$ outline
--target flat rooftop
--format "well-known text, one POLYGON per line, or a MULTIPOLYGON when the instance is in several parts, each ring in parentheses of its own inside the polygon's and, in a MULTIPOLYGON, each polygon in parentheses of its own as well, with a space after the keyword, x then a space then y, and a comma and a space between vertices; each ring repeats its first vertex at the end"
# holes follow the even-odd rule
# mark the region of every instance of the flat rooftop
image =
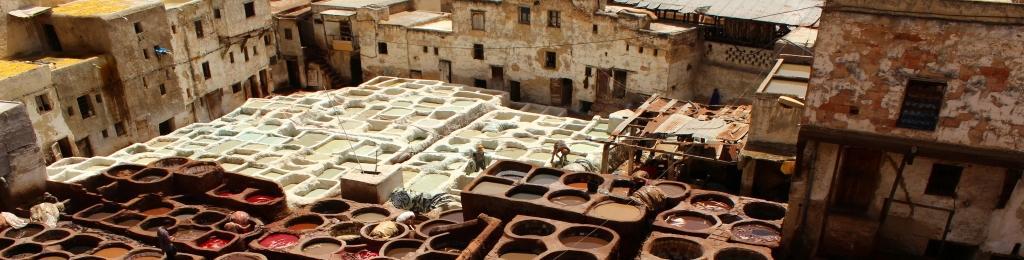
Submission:
POLYGON ((373 5, 389 6, 392 5, 408 1, 409 0, 327 0, 329 1, 324 1, 313 3, 313 5, 334 7, 341 8, 355 9, 366 6, 373 5))
MULTIPOLYGON (((148 6, 160 3, 158 0, 79 0, 60 5, 52 9, 53 15, 66 16, 76 16, 80 17, 103 16, 114 14, 124 13, 131 10, 138 9, 148 6)), ((174 2, 179 0, 170 0, 174 2)))
POLYGON ((0 79, 4 79, 12 77, 32 70, 43 65, 35 64, 21 61, 0 60, 0 79))
POLYGON ((423 11, 408 11, 404 12, 401 12, 389 15, 387 20, 382 21, 380 24, 389 25, 396 25, 406 27, 412 27, 441 19, 449 15, 446 13, 423 11))

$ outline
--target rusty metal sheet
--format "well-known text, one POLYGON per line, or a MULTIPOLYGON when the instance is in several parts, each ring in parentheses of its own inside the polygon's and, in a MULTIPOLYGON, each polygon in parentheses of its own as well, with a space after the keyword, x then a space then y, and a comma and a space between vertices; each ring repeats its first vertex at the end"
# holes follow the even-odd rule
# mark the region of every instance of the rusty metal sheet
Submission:
POLYGON ((798 26, 813 26, 820 18, 824 0, 760 0, 756 1, 746 0, 612 0, 616 3, 657 10, 672 10, 683 13, 694 13, 697 8, 707 7, 706 14, 715 16, 759 21, 798 26))

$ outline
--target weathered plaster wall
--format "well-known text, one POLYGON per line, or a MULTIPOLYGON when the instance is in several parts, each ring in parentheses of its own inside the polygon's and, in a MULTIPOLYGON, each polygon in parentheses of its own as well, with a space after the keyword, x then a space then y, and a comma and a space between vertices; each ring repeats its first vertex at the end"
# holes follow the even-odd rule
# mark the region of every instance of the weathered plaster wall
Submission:
POLYGON ((24 104, 9 102, 0 102, 0 175, 5 183, 1 187, 0 206, 8 210, 20 205, 28 199, 40 197, 45 189, 45 165, 33 132, 32 123, 27 112, 28 110, 24 104))
POLYGON ((631 14, 595 13, 597 6, 581 3, 577 6, 568 1, 547 1, 534 5, 533 1, 505 1, 501 2, 455 1, 452 15, 452 32, 417 29, 408 30, 405 26, 360 22, 357 31, 374 32, 375 37, 359 37, 364 77, 379 75, 408 76, 411 69, 421 71, 424 78, 439 79, 439 60, 451 60, 454 83, 473 85, 475 79, 488 80, 488 87, 508 90, 509 81, 520 81, 523 101, 551 105, 551 79, 572 79, 573 89, 572 109, 579 110, 581 101, 604 102, 618 106, 627 106, 625 99, 612 98, 610 93, 613 86, 609 78, 607 93, 598 100, 596 88, 596 69, 588 79, 585 71, 588 66, 596 68, 628 70, 627 92, 634 94, 666 94, 671 97, 686 98, 691 92, 688 79, 695 70, 686 70, 687 64, 701 54, 694 43, 699 39, 696 30, 684 28, 671 32, 657 32, 635 27, 650 22, 638 21, 631 14), (470 23, 472 10, 485 11, 485 31, 473 30, 470 23), (561 28, 552 28, 547 26, 548 10, 561 11, 561 28), (519 6, 531 7, 531 24, 525 25, 518 22, 519 6), (546 51, 555 51, 558 64, 553 69, 543 67, 546 51), (491 66, 503 67, 505 81, 500 84, 492 79, 491 66), (484 44, 484 60, 473 59, 473 44, 484 44), (377 42, 388 42, 389 54, 377 54, 377 42), (425 46, 429 49, 425 54, 421 49, 425 46), (437 55, 433 51, 434 46, 438 48, 437 55), (598 33, 592 32, 596 24, 598 33))
POLYGON ((60 101, 56 90, 53 86, 53 78, 47 65, 38 65, 37 67, 24 73, 0 79, 0 86, 4 86, 4 91, 0 91, 0 100, 19 102, 27 107, 27 115, 30 120, 32 129, 37 129, 34 139, 39 140, 40 149, 49 149, 49 145, 59 139, 71 135, 70 129, 64 118, 64 107, 71 105, 60 101), (38 105, 35 96, 46 94, 52 107, 51 111, 41 111, 37 109, 38 105))
MULTIPOLYGON (((993 252, 1000 252, 1006 254, 1012 250, 1016 244, 1024 240, 1024 188, 1024 180, 1018 180, 1015 185, 1016 188, 1007 203, 1005 209, 998 210, 991 212, 991 217, 990 224, 987 230, 987 237, 985 243, 980 246, 982 250, 993 252)), ((1024 256, 1021 252, 1017 256, 1024 256)))
POLYGON ((803 113, 802 108, 790 108, 781 106, 778 102, 779 94, 757 93, 752 95, 753 103, 753 108, 751 111, 750 132, 748 132, 748 143, 781 144, 791 146, 796 146, 799 130, 799 125, 801 121, 803 113))
MULTIPOLYGON (((879 133, 916 139, 966 145, 1017 150, 1024 149, 1024 82, 1024 25, 1019 21, 1003 24, 962 21, 964 15, 995 13, 1024 13, 1024 7, 1015 5, 954 1, 925 1, 929 7, 928 12, 939 13, 948 12, 959 16, 936 19, 861 13, 828 11, 824 13, 815 52, 816 56, 811 83, 814 87, 809 94, 805 123, 827 127, 879 133), (909 78, 925 78, 948 82, 937 128, 934 132, 896 128, 906 83, 909 78), (858 108, 859 114, 850 114, 851 108, 858 108)), ((881 6, 900 5, 904 8, 923 8, 919 5, 860 0, 851 2, 881 6)))
MULTIPOLYGON (((71 132, 69 138, 73 141, 88 137, 94 154, 108 154, 132 143, 133 139, 128 135, 118 135, 115 128, 115 123, 124 121, 128 118, 126 103, 120 94, 111 85, 109 74, 110 67, 106 56, 98 56, 74 61, 73 64, 55 66, 52 70, 52 77, 57 95, 64 107, 59 107, 57 111, 76 111, 73 115, 65 114, 65 120, 71 132), (83 96, 87 98, 93 107, 94 115, 87 118, 83 118, 76 99, 83 96), (108 134, 105 138, 102 133, 105 129, 108 134)), ((44 149, 48 149, 51 140, 41 139, 40 143, 44 149)), ((64 136, 55 136, 61 138, 64 136)))

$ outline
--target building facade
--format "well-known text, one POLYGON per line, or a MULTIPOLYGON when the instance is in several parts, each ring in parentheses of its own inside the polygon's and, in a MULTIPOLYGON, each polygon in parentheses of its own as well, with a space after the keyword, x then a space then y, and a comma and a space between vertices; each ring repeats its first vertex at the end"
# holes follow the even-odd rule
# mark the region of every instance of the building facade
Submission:
POLYGON ((829 0, 822 17, 798 147, 798 172, 794 174, 784 235, 794 258, 841 256, 863 257, 873 253, 958 259, 1000 259, 1019 252, 1024 228, 1020 213, 1024 194, 1020 188, 1024 138, 1024 59, 1024 5, 988 2, 932 0, 913 1, 829 0))
POLYGON ((5 30, 23 32, 31 38, 19 41, 36 42, 35 48, 14 48, 25 44, 8 45, 2 67, 6 74, 0 77, 1 86, 19 90, 2 92, 0 99, 20 101, 28 106, 39 143, 49 161, 71 156, 88 156, 108 154, 132 143, 150 139, 191 123, 211 120, 242 104, 246 98, 265 96, 272 92, 269 68, 276 51, 268 1, 235 0, 217 1, 201 0, 179 1, 78 0, 74 1, 23 1, 14 12, 28 15, 7 17, 5 30))

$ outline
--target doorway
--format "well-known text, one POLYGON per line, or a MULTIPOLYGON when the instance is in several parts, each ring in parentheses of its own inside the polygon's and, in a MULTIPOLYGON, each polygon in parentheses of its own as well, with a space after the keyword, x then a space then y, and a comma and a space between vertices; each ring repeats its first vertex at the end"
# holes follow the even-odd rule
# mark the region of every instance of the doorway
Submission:
POLYGON ((93 157, 94 153, 89 139, 87 135, 86 137, 82 139, 77 141, 76 144, 78 147, 80 154, 81 157, 93 157))
POLYGON ((72 149, 72 147, 68 138, 69 137, 65 137, 61 139, 60 139, 56 142, 59 154, 61 158, 66 158, 75 156, 74 155, 72 149))
POLYGON ((301 83, 298 64, 296 60, 286 60, 286 64, 288 76, 288 81, 290 86, 294 88, 301 88, 301 83))
POLYGON ((167 135, 174 131, 173 122, 173 118, 172 118, 160 123, 158 127, 159 133, 161 135, 167 135))
POLYGON ((362 73, 363 73, 361 66, 361 60, 359 55, 352 55, 352 58, 350 59, 351 77, 352 78, 351 83, 355 84, 359 84, 363 82, 363 77, 362 73))
POLYGON ((440 81, 447 82, 451 83, 451 62, 447 60, 440 60, 439 62, 440 78, 441 76, 440 81))
POLYGON ((843 151, 836 183, 834 185, 834 192, 830 207, 832 211, 838 211, 846 213, 859 214, 865 214, 874 198, 880 178, 880 169, 882 156, 882 151, 856 147, 847 147, 843 151))
POLYGON ((54 26, 50 24, 44 24, 43 27, 47 42, 50 48, 55 51, 63 51, 59 38, 54 26))

